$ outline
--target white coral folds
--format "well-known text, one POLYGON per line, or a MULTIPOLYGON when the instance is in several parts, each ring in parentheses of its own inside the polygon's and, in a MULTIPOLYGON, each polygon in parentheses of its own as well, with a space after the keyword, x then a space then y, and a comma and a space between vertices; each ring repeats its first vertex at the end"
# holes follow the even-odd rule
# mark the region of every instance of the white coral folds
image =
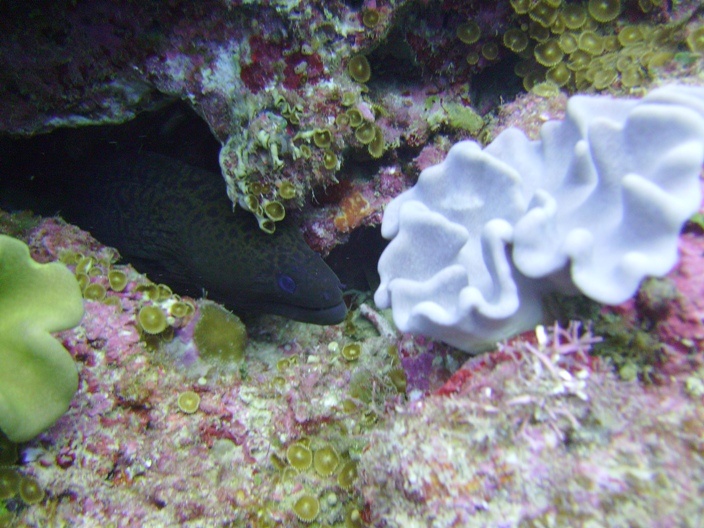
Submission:
POLYGON ((379 308, 392 307, 395 324, 403 331, 426 334, 467 351, 477 350, 491 342, 533 327, 542 319, 541 296, 554 290, 569 293, 579 291, 600 302, 617 305, 632 296, 645 276, 663 276, 676 264, 678 231, 701 203, 699 176, 704 156, 704 88, 672 85, 655 90, 641 100, 614 99, 609 97, 576 96, 569 99, 565 120, 545 123, 539 141, 531 141, 518 129, 507 129, 483 150, 476 142, 464 141, 453 146, 442 163, 424 170, 415 186, 394 199, 386 208, 381 234, 392 240, 379 261, 381 283, 374 297, 379 308))

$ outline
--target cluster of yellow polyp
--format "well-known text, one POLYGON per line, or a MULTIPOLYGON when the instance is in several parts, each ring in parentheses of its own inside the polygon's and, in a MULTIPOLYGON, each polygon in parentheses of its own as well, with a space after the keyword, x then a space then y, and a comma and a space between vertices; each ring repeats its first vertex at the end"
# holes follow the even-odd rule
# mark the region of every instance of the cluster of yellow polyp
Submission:
MULTIPOLYGON (((622 0, 588 0, 568 3, 563 0, 510 0, 518 25, 510 28, 497 38, 500 45, 521 57, 515 68, 515 73, 522 78, 525 89, 546 96, 555 94, 561 89, 571 92, 595 90, 619 89, 627 91, 642 85, 654 76, 657 69, 667 65, 675 56, 686 41, 693 52, 697 53, 695 35, 687 36, 684 22, 665 24, 646 22, 637 24, 627 23, 620 17, 623 11, 622 0)), ((480 37, 479 26, 469 20, 458 28, 457 37, 464 43, 477 42, 480 37)), ((659 4, 660 0, 638 0, 638 6, 644 17, 659 4)), ((467 57, 470 62, 476 60, 475 53, 467 57)), ((483 52, 489 42, 484 42, 481 53, 488 58, 483 52)))

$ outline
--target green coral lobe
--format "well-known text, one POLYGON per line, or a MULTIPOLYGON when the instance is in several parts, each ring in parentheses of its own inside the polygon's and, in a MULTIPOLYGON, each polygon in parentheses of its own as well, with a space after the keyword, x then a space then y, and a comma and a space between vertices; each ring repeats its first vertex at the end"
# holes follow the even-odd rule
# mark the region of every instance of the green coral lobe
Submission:
POLYGON ((83 301, 80 288, 72 273, 61 263, 40 264, 32 260, 27 245, 11 237, 0 235, 0 428, 13 443, 27 441, 49 427, 66 411, 78 385, 77 369, 68 352, 50 333, 75 327, 83 317, 83 301))

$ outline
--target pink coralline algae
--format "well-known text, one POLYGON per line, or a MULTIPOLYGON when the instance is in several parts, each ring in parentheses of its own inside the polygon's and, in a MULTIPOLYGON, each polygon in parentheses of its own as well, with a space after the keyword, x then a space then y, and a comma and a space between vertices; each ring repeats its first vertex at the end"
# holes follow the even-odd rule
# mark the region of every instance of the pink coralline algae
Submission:
POLYGON ((704 477, 700 456, 703 445, 701 396, 693 397, 684 393, 682 380, 663 387, 644 387, 637 382, 625 383, 615 378, 609 368, 589 360, 588 352, 594 341, 588 330, 575 327, 538 332, 538 338, 505 344, 487 358, 475 358, 461 369, 469 375, 453 380, 452 395, 434 395, 413 403, 396 413, 385 425, 374 432, 359 468, 359 486, 375 526, 393 527, 431 525, 435 527, 478 526, 574 526, 593 523, 600 526, 621 526, 628 523, 652 526, 693 525, 703 513, 696 486, 704 477))

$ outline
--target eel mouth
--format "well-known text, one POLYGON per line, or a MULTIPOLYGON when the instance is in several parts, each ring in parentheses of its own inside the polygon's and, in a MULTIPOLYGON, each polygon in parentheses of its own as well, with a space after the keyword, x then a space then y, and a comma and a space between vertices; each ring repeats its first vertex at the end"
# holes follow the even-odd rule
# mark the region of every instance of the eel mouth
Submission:
POLYGON ((347 314, 347 307, 343 300, 337 304, 329 307, 318 307, 320 308, 302 306, 268 303, 260 306, 265 312, 286 317, 297 321, 319 325, 332 325, 341 323, 345 318, 347 314))

